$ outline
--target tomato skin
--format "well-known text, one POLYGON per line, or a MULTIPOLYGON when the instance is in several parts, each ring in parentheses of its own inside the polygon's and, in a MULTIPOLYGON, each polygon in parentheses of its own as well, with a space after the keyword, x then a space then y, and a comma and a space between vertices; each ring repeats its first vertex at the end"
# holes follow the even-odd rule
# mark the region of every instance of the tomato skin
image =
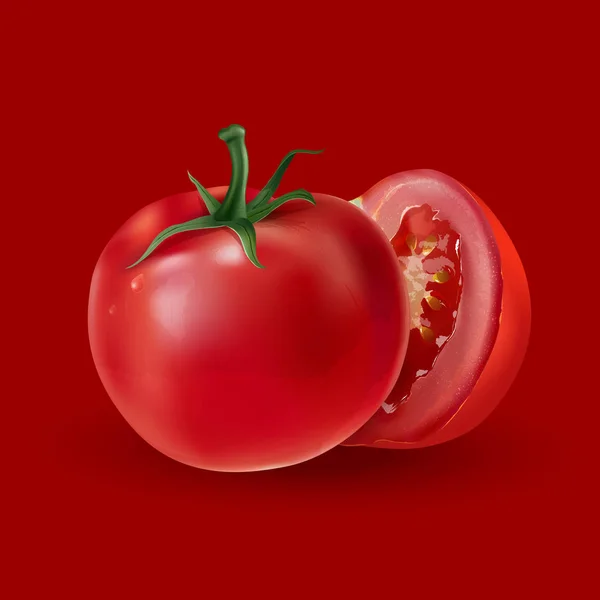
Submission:
MULTIPOLYGON (((460 377, 447 386, 429 386, 424 397, 422 388, 410 397, 410 425, 407 427, 402 405, 394 416, 384 416, 381 410, 343 445, 362 445, 394 449, 426 447, 448 441, 469 432, 491 414, 512 384, 524 359, 531 329, 531 309, 528 285, 523 266, 509 236, 491 210, 470 190, 446 175, 430 170, 421 170, 397 174, 376 185, 365 194, 368 213, 372 213, 376 220, 383 220, 388 237, 392 237, 402 214, 401 206, 417 204, 438 188, 450 189, 449 197, 460 198, 465 204, 453 213, 453 206, 432 203, 433 208, 450 218, 456 217, 456 223, 471 223, 461 232, 465 244, 469 244, 474 221, 490 232, 488 237, 481 237, 479 251, 485 256, 498 256, 501 276, 497 277, 492 270, 481 272, 472 269, 462 274, 465 278, 465 288, 477 278, 484 281, 490 278, 490 298, 499 293, 500 303, 491 302, 486 310, 475 322, 479 329, 490 328, 484 337, 489 341, 489 350, 482 351, 474 383, 470 384, 460 377), (456 388, 465 391, 443 421, 433 421, 427 408, 423 408, 421 423, 418 416, 420 407, 436 395, 442 401, 456 392, 456 388), (414 198, 405 195, 396 206, 391 199, 400 189, 400 194, 411 194, 410 187, 421 190, 414 198), (389 201, 390 205, 382 211, 382 204, 389 201), (466 221, 463 216, 470 212, 472 216, 466 221)), ((447 349, 441 351, 457 357, 456 364, 458 369, 471 341, 468 335, 457 341, 455 336, 450 338, 447 349)), ((471 284, 471 296, 480 299, 479 291, 473 292, 471 284)))
MULTIPOLYGON (((331 196, 315 195, 316 206, 293 200, 256 225, 258 256, 266 268, 260 270, 250 263, 234 233, 226 228, 178 234, 165 241, 150 257, 132 269, 127 269, 163 228, 207 213, 195 192, 159 200, 136 213, 114 236, 101 254, 92 278, 88 317, 90 345, 97 370, 110 397, 127 422, 152 446, 172 458, 192 466, 221 471, 247 471, 274 468, 305 461, 339 444, 369 419, 389 393, 399 373, 407 346, 408 312, 405 287, 392 250, 380 229, 357 208, 331 196)), ((211 193, 221 201, 227 188, 212 188, 211 193)), ((257 193, 248 192, 247 202, 257 193)))

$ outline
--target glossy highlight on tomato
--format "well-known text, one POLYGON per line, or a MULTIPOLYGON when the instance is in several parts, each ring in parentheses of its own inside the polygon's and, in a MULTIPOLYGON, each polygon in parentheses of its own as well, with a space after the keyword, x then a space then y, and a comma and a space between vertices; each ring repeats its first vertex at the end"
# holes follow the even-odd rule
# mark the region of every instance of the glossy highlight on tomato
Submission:
POLYGON ((143 207, 118 230, 101 254, 93 274, 89 299, 88 324, 91 351, 102 383, 121 414, 142 438, 165 455, 194 467, 223 471, 251 471, 281 467, 311 459, 344 441, 379 409, 398 377, 408 342, 408 300, 395 253, 380 228, 362 211, 341 199, 299 190, 274 199, 275 190, 294 153, 289 154, 262 192, 246 189, 247 163, 242 128, 229 128, 221 133, 229 148, 234 166, 231 186, 206 189, 193 179, 198 191, 175 195, 143 207))
POLYGON ((381 227, 393 246, 406 280, 410 303, 410 330, 409 345, 401 373, 391 393, 374 416, 343 444, 395 448, 417 448, 442 443, 468 432, 484 420, 498 404, 514 380, 525 356, 531 325, 530 297, 525 272, 514 245, 498 220, 484 203, 467 188, 447 175, 431 170, 415 170, 397 174, 383 180, 353 202, 367 212, 381 227))

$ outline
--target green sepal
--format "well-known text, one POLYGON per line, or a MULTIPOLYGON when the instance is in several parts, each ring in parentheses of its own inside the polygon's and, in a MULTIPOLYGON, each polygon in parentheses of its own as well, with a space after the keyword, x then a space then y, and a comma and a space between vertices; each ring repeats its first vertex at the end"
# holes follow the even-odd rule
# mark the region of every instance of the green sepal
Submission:
POLYGON ((192 219, 185 223, 173 225, 165 229, 157 235, 139 259, 126 268, 129 269, 137 265, 147 258, 155 249, 167 239, 176 234, 188 231, 207 229, 212 229, 225 226, 225 223, 216 221, 212 215, 192 219))
POLYGON ((314 205, 316 204, 313 196, 307 190, 299 189, 283 195, 275 200, 259 207, 253 211, 250 211, 248 217, 251 222, 255 223, 268 216, 272 212, 288 201, 298 199, 307 201, 314 205))
POLYGON ((195 179, 188 171, 188 176, 191 181, 196 187, 210 214, 214 214, 220 207, 221 205, 200 182, 195 179))
POLYGON ((223 223, 224 225, 235 232, 238 236, 241 242, 246 255, 255 266, 259 268, 265 268, 258 259, 256 251, 256 232, 254 226, 248 219, 241 218, 223 223))
POLYGON ((285 172, 286 171, 295 155, 300 153, 311 154, 318 154, 323 152, 323 150, 304 150, 300 149, 289 152, 284 158, 275 172, 264 188, 261 191, 247 206, 249 213, 266 203, 269 199, 273 197, 278 187, 285 172))
POLYGON ((188 171, 189 180, 193 183, 210 214, 179 224, 168 227, 157 235, 140 258, 126 269, 134 267, 151 255, 157 247, 170 237, 181 232, 226 227, 234 231, 239 238, 248 259, 258 268, 265 268, 258 259, 256 245, 256 232, 253 224, 265 218, 284 203, 296 199, 305 200, 314 205, 316 203, 312 195, 303 188, 286 194, 270 202, 294 156, 299 153, 318 154, 324 150, 294 150, 286 155, 267 184, 252 202, 246 205, 245 196, 248 174, 248 158, 244 139, 245 129, 238 125, 232 125, 218 132, 220 139, 226 142, 230 152, 232 167, 232 175, 231 182, 223 203, 218 202, 188 171))

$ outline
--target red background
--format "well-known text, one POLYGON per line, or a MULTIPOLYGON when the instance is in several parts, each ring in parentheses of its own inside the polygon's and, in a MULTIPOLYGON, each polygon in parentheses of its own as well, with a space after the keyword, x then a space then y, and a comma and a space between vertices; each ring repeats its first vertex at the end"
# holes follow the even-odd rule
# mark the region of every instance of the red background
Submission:
POLYGON ((2 225, 4 380, 3 407, 3 544, 8 557, 0 583, 6 598, 42 598, 54 591, 64 598, 162 598, 307 597, 464 597, 588 597, 597 528, 597 451, 593 443, 599 410, 592 368, 597 296, 591 291, 598 274, 591 243, 597 226, 598 196, 591 161, 598 125, 592 113, 592 18, 573 2, 551 9, 546 2, 437 7, 399 4, 393 12, 374 1, 354 8, 307 2, 269 6, 170 2, 160 6, 96 3, 19 3, 8 0, 1 7, 3 100, 2 225), (137 208, 162 197, 192 188, 185 173, 188 168, 208 187, 228 183, 230 160, 216 132, 234 121, 246 126, 253 187, 264 185, 282 156, 293 147, 325 147, 323 156, 297 158, 284 179, 281 192, 300 187, 352 199, 389 173, 419 167, 443 170, 475 190, 503 221, 521 255, 530 280, 534 321, 529 354, 515 384, 495 415, 470 435, 444 446, 418 451, 339 449, 297 467, 254 474, 224 474, 194 470, 163 457, 138 438, 113 407, 96 375, 87 344, 86 317, 88 287, 96 259, 110 236, 137 208))

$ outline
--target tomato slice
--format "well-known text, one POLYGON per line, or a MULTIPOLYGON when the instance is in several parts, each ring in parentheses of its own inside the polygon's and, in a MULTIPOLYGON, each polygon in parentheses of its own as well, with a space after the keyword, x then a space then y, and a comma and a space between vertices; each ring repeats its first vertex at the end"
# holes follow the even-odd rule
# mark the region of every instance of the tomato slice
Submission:
POLYGON ((433 170, 417 170, 396 174, 381 181, 353 202, 371 215, 382 228, 392 243, 405 276, 410 300, 411 329, 408 349, 402 371, 393 390, 377 413, 344 444, 390 447, 423 446, 444 441, 468 431, 489 414, 516 374, 524 356, 530 325, 529 294, 523 269, 512 243, 493 215, 474 194, 453 178, 433 170), (474 397, 473 393, 486 371, 485 394, 476 394, 477 409, 464 410, 474 397), (503 306, 510 306, 510 323, 503 322, 503 306), (504 295, 506 277, 510 279, 511 298, 504 295), (460 425, 447 435, 449 425, 454 419, 460 425), (515 346, 512 355, 504 350, 508 344, 515 346), (459 412, 470 417, 458 420, 459 412), (501 328, 511 333, 500 336, 501 328))

